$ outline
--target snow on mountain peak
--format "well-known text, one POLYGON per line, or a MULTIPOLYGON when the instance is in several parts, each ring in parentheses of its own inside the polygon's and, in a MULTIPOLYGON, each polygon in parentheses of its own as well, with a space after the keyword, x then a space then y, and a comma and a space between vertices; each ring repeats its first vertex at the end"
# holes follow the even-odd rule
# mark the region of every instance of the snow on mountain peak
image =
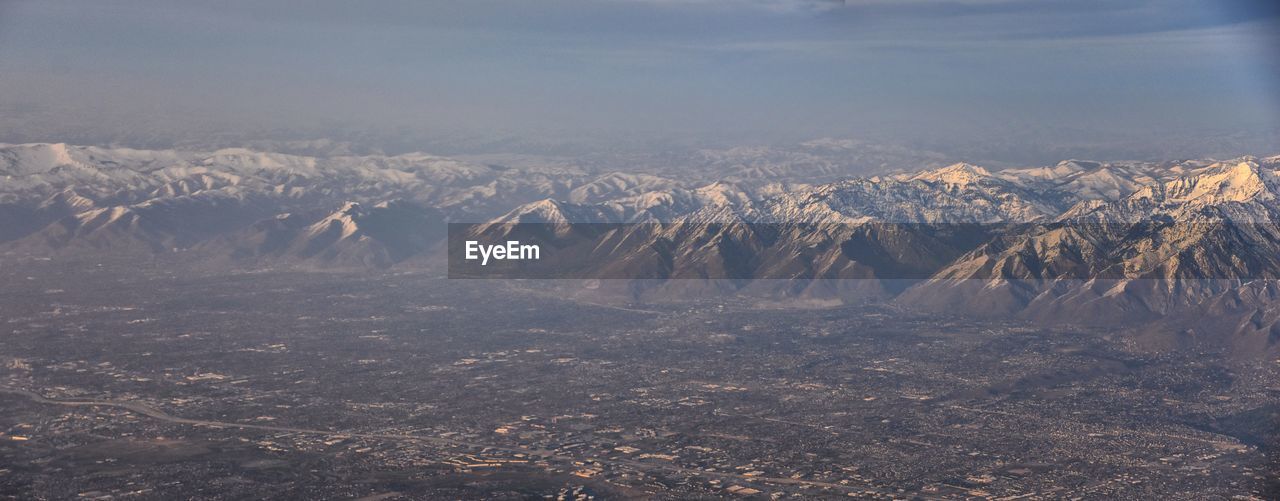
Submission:
POLYGON ((925 171, 910 177, 909 181, 922 181, 940 183, 950 187, 965 187, 969 185, 991 177, 990 172, 979 166, 961 162, 940 169, 925 171))
POLYGON ((357 202, 349 201, 344 203, 341 207, 338 212, 345 215, 358 215, 361 210, 361 205, 357 202))
POLYGON ((571 222, 596 222, 590 218, 575 218, 570 205, 548 198, 518 207, 499 219, 501 221, 511 223, 536 223, 559 224, 571 222))
POLYGON ((357 220, 364 215, 360 203, 347 201, 338 210, 321 220, 311 225, 307 232, 308 235, 317 236, 333 230, 334 228, 338 229, 338 240, 349 238, 360 230, 357 220))
POLYGON ((1261 200, 1269 200, 1275 197, 1267 185, 1275 183, 1275 173, 1264 169, 1253 159, 1243 159, 1235 163, 1214 164, 1188 177, 1182 177, 1165 184, 1167 200, 1171 202, 1186 202, 1195 201, 1207 203, 1242 202, 1256 199, 1261 200))
POLYGON ((62 143, 49 144, 45 143, 24 145, 20 148, 16 147, 7 148, 0 152, 0 174, 22 176, 47 172, 61 166, 72 165, 76 162, 66 144, 62 143))

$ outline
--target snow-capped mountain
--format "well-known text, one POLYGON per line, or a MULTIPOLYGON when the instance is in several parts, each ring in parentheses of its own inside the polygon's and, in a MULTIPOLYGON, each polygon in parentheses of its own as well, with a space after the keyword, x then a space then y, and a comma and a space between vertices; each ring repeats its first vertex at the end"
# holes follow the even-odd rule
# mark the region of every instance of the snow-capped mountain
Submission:
POLYGON ((425 155, 315 157, 235 149, 201 152, 88 147, 59 144, 0 145, 0 243, 11 249, 56 252, 93 248, 126 247, 163 251, 185 248, 283 213, 301 214, 333 210, 349 200, 371 207, 387 200, 397 200, 438 209, 459 220, 485 220, 525 203, 552 198, 588 203, 617 200, 617 205, 647 208, 665 204, 682 211, 691 199, 716 196, 680 192, 683 183, 655 176, 608 172, 596 173, 560 166, 525 165, 517 169, 425 155))
POLYGON ((203 253, 221 255, 239 262, 260 263, 285 262, 318 266, 349 268, 353 267, 386 268, 425 253, 445 235, 445 220, 441 211, 400 200, 392 200, 368 206, 348 201, 332 213, 285 213, 256 223, 249 227, 201 244, 197 250, 203 253))
MULTIPOLYGON (((499 222, 593 222, 660 221, 664 223, 609 227, 584 241, 581 233, 567 246, 583 248, 566 267, 585 276, 642 278, 728 280, 745 289, 760 290, 759 282, 774 283, 773 292, 813 292, 824 279, 874 279, 881 287, 859 287, 862 296, 890 297, 901 306, 1113 324, 1118 319, 1156 319, 1200 309, 1225 310, 1228 297, 1271 297, 1250 289, 1280 278, 1280 196, 1277 158, 1245 158, 1225 162, 1193 161, 1167 165, 1064 162, 1053 167, 992 172, 978 166, 959 164, 916 173, 833 182, 728 204, 702 204, 674 217, 637 217, 646 211, 619 211, 608 203, 564 206, 543 202, 514 210, 499 222), (557 207, 556 218, 526 218, 527 209, 557 207)), ((689 283, 674 281, 658 286, 661 295, 690 288, 689 283)))
MULTIPOLYGON (((822 141, 806 145, 812 156, 755 149, 703 151, 709 169, 676 176, 527 160, 506 166, 422 154, 318 157, 234 149, 200 152, 106 148, 46 144, 0 145, 0 253, 6 257, 173 253, 177 250, 242 266, 291 265, 368 268, 438 266, 446 222, 491 223, 472 230, 490 236, 525 225, 550 225, 551 231, 518 236, 553 245, 581 277, 647 278, 664 292, 743 290, 785 295, 836 294, 847 299, 889 299, 905 306, 1053 318, 1167 318, 1198 309, 1246 316, 1248 299, 1275 295, 1257 281, 1280 279, 1280 234, 1273 222, 1280 214, 1280 157, 1182 161, 1167 163, 1065 161, 1052 166, 998 170, 960 163, 905 173, 815 182, 840 172, 840 166, 815 159, 849 145, 822 141)), ((1271 308, 1244 322, 1260 332, 1272 327, 1271 308)))

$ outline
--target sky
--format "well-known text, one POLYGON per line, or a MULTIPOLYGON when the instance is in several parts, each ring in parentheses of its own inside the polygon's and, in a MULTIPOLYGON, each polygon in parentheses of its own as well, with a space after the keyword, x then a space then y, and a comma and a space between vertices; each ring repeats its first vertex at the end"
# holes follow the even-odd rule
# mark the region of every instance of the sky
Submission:
POLYGON ((1115 143, 1117 155, 1126 155, 1122 143, 1203 140, 1206 151, 1234 137, 1239 148, 1266 148, 1280 129, 1280 1, 1226 0, 618 0, 282 1, 0 0, 0 141, 155 142, 260 135, 314 137, 359 131, 363 136, 585 138, 602 142, 670 138, 738 143, 763 143, 819 137, 853 137, 930 147, 1068 153, 1073 145, 1115 143))

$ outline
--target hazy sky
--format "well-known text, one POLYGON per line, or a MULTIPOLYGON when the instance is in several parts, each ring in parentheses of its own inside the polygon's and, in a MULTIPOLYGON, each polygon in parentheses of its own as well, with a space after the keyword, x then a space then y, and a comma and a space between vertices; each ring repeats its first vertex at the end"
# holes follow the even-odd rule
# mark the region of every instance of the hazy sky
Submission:
POLYGON ((334 127, 462 133, 591 134, 595 137, 682 135, 750 141, 826 136, 861 136, 903 141, 1012 141, 1031 133, 1040 141, 1098 140, 1106 134, 1227 134, 1276 129, 1280 116, 1280 2, 1231 0, 592 0, 305 2, 253 1, 0 1, 0 138, 59 140, 58 134, 111 138, 162 131, 233 135, 250 130, 314 131, 334 127))

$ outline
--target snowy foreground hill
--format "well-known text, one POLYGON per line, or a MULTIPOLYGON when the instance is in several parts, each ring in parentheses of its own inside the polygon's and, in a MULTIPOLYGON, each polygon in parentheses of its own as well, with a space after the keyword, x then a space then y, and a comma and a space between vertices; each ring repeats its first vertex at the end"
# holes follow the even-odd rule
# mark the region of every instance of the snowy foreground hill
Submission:
POLYGON ((645 280, 603 286, 643 300, 736 291, 774 296, 893 302, 903 306, 1055 320, 1114 322, 1131 320, 1168 335, 1160 342, 1195 343, 1226 338, 1234 349, 1273 352, 1280 343, 1280 194, 1280 157, 1145 163, 1062 162, 1053 166, 997 170, 963 164, 894 175, 833 178, 840 166, 758 149, 706 155, 716 166, 691 173, 610 171, 558 162, 525 161, 502 166, 427 155, 315 157, 233 149, 206 152, 118 149, 47 144, 0 145, 0 253, 5 260, 168 257, 227 267, 424 268, 442 267, 445 222, 560 224, 611 223, 610 231, 574 235, 575 244, 611 250, 583 266, 625 270, 645 280), (959 238, 939 237, 938 227, 982 227, 959 238))

